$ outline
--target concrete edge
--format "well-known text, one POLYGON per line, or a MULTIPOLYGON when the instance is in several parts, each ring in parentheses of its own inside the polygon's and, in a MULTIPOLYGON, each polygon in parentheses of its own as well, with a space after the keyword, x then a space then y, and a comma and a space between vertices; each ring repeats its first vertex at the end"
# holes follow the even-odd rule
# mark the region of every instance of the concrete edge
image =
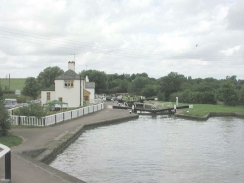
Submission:
POLYGON ((66 173, 56 169, 48 165, 34 159, 28 156, 21 153, 12 153, 12 155, 24 161, 34 165, 34 166, 39 168, 46 172, 47 172, 53 176, 55 176, 61 180, 67 182, 84 183, 86 183, 85 182, 77 178, 66 173))

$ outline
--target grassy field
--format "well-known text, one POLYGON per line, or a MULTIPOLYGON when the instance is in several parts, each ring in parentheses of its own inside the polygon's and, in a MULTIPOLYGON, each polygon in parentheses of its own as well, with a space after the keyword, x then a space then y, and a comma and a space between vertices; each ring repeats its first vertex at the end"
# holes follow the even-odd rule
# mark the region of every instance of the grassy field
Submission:
POLYGON ((20 145, 22 142, 22 138, 20 138, 20 137, 9 134, 9 135, 1 137, 0 138, 0 143, 9 147, 16 146, 20 145))
MULTIPOLYGON (((197 116, 202 117, 211 112, 220 113, 237 113, 244 114, 244 107, 242 106, 230 106, 220 105, 202 104, 193 104, 193 108, 189 108, 183 109, 181 110, 182 114, 190 115, 193 116, 197 116)), ((185 104, 179 104, 182 105, 187 105, 185 104)))
MULTIPOLYGON (((244 114, 244 106, 228 106, 221 104, 211 105, 213 104, 192 104, 193 106, 193 108, 187 108, 178 110, 178 112, 183 114, 188 115, 202 117, 212 112, 219 113, 237 113, 244 114)), ((151 103, 154 103, 157 107, 158 108, 165 108, 170 107, 172 107, 176 104, 173 102, 164 102, 160 101, 156 102, 155 101, 151 103), (170 106, 167 105, 170 104, 170 106)), ((179 103, 179 106, 183 106, 188 105, 190 104, 183 103, 179 103)))
MULTIPOLYGON (((10 90, 13 91, 18 90, 16 89, 21 90, 22 90, 24 86, 25 82, 26 79, 24 78, 11 78, 10 81, 10 90)), ((5 88, 6 86, 8 90, 9 84, 9 79, 7 78, 1 78, 0 81, 1 84, 4 90, 5 90, 5 88)))

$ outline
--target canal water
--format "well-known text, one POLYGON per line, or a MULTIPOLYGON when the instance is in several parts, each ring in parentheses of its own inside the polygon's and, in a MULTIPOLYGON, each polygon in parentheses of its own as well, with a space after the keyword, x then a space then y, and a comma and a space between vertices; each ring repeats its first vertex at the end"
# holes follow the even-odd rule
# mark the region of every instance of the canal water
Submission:
POLYGON ((137 119, 126 122, 120 123, 88 129, 72 144, 49 165, 74 176, 89 183, 118 183, 133 182, 158 183, 165 182, 170 183, 195 182, 208 183, 217 182, 240 183, 244 181, 244 120, 231 117, 215 117, 203 122, 181 119, 165 115, 151 116, 142 115, 137 119))

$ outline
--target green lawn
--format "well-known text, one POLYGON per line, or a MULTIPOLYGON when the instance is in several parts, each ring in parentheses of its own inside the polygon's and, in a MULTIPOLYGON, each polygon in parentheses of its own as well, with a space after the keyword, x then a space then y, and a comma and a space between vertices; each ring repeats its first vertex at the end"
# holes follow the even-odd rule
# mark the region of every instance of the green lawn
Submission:
MULTIPOLYGON (((189 108, 183 109, 181 110, 183 114, 194 116, 198 116, 202 117, 211 112, 222 113, 237 113, 244 114, 244 107, 242 106, 230 106, 220 105, 202 104, 193 104, 193 108, 189 108)), ((182 103, 181 105, 183 105, 182 103)))
POLYGON ((0 143, 9 147, 16 146, 20 145, 22 142, 22 138, 20 138, 20 137, 9 134, 10 135, 5 136, 1 136, 0 139, 0 143))
MULTIPOLYGON (((192 104, 193 106, 193 108, 187 108, 178 110, 178 112, 186 115, 197 116, 202 117, 212 112, 219 113, 237 113, 244 114, 244 106, 228 106, 221 104, 216 105, 208 104, 192 104)), ((168 107, 172 107, 175 105, 175 102, 165 102, 160 101, 156 102, 152 102, 155 103, 160 109, 163 105, 164 108, 168 108, 167 104, 172 104, 168 107)), ((179 106, 185 106, 190 104, 183 103, 179 103, 179 106)))
MULTIPOLYGON (((10 90, 13 91, 18 90, 16 89, 22 90, 24 86, 26 78, 10 78, 10 90)), ((8 89, 9 85, 9 79, 7 78, 2 78, 1 77, 0 82, 4 90, 5 88, 6 86, 8 89)))

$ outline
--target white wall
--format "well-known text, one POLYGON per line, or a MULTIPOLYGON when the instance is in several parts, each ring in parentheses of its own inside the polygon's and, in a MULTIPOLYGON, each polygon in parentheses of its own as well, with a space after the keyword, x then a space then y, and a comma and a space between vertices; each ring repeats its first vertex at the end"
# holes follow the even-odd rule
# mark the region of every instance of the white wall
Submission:
POLYGON ((95 90, 93 89, 87 89, 86 87, 86 90, 90 92, 90 103, 94 100, 95 96, 95 90))
POLYGON ((42 105, 48 102, 50 102, 48 101, 47 100, 47 92, 50 92, 50 101, 51 101, 56 99, 55 95, 55 91, 41 91, 41 103, 42 105))
POLYGON ((81 93, 81 106, 83 106, 83 94, 84 84, 84 80, 81 80, 81 91, 80 88, 80 80, 74 80, 74 87, 72 88, 65 88, 64 85, 64 80, 55 80, 55 96, 57 101, 59 97, 62 97, 63 101, 64 102, 68 103, 68 107, 79 107, 80 105, 80 91, 81 93))

